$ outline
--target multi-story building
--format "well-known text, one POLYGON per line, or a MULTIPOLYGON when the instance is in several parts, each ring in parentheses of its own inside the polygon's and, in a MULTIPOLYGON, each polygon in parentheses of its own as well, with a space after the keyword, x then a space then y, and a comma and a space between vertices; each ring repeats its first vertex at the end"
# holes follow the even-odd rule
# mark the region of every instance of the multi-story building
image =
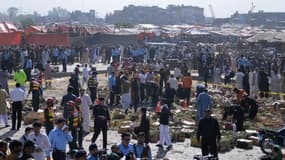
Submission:
POLYGON ((108 14, 106 17, 106 22, 111 24, 122 23, 138 24, 145 23, 160 25, 173 24, 203 24, 204 22, 204 9, 202 8, 190 6, 180 6, 170 5, 165 9, 155 6, 150 7, 129 5, 122 10, 117 10, 112 13, 113 14, 108 14))

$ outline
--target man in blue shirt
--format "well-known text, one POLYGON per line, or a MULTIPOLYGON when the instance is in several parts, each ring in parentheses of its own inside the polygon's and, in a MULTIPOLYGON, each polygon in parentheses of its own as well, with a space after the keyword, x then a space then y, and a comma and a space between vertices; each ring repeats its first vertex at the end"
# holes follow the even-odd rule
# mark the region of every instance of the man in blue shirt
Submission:
POLYGON ((110 94, 110 101, 109 105, 112 106, 113 106, 114 102, 115 95, 116 85, 116 77, 114 72, 112 71, 110 76, 108 78, 108 83, 110 94))
POLYGON ((125 156, 126 156, 131 153, 133 153, 133 155, 135 154, 134 151, 134 147, 130 142, 129 144, 130 140, 130 134, 124 133, 121 135, 121 140, 122 140, 121 144, 118 145, 120 152, 125 156))
POLYGON ((31 72, 33 67, 33 63, 31 58, 27 56, 26 59, 24 69, 24 71, 27 77, 27 81, 30 81, 31 79, 31 72))
POLYGON ((73 138, 70 133, 67 126, 65 124, 65 119, 61 118, 60 118, 56 120, 56 128, 53 129, 49 134, 49 139, 51 144, 52 152, 52 156, 53 160, 65 160, 66 158, 66 146, 68 142, 72 142, 73 138))
POLYGON ((204 90, 204 92, 200 93, 197 98, 197 122, 203 118, 204 118, 204 112, 206 109, 210 109, 212 108, 212 104, 210 94, 209 96, 208 91, 206 87, 204 90))
POLYGON ((145 143, 145 136, 144 132, 142 132, 138 133, 137 141, 138 140, 137 144, 134 144, 134 150, 136 158, 145 159, 152 160, 152 156, 151 149, 149 145, 145 143))

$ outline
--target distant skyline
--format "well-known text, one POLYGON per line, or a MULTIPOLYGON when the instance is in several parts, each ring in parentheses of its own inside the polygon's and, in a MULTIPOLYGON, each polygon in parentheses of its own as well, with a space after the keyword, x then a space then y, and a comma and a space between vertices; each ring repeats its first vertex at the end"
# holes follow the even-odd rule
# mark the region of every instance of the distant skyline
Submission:
POLYGON ((50 9, 59 6, 68 10, 69 11, 78 10, 87 11, 94 8, 100 17, 105 18, 106 13, 110 13, 116 10, 122 10, 124 6, 130 5, 131 4, 135 5, 152 6, 158 6, 164 8, 170 4, 179 5, 183 4, 188 6, 189 5, 204 8, 204 13, 207 17, 211 16, 209 8, 209 4, 211 4, 213 8, 216 17, 219 18, 228 17, 236 11, 240 13, 246 13, 250 10, 252 1, 256 7, 255 8, 255 12, 262 10, 269 12, 285 12, 285 0, 228 0, 104 0, 106 1, 98 0, 0 0, 0 12, 6 12, 9 7, 16 7, 20 9, 21 13, 25 14, 29 13, 33 13, 34 10, 43 15, 46 15, 50 9))

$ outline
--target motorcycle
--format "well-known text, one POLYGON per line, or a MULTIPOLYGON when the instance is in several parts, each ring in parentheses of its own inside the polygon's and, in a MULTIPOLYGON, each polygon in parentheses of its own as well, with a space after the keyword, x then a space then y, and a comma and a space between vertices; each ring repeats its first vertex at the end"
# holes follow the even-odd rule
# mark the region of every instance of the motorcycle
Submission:
POLYGON ((272 146, 277 145, 282 146, 280 147, 285 147, 285 127, 277 131, 270 130, 266 129, 262 129, 258 130, 258 143, 263 153, 267 154, 265 155, 270 155, 272 152, 272 146))

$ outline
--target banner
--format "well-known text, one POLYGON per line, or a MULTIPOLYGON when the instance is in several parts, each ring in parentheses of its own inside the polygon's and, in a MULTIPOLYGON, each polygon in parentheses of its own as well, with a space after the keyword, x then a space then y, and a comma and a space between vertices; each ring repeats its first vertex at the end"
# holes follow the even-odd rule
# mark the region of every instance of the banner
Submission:
POLYGON ((0 46, 10 46, 15 45, 20 46, 21 44, 22 36, 22 32, 11 32, 9 33, 0 33, 0 46))
POLYGON ((46 34, 34 33, 36 34, 31 34, 31 35, 27 37, 27 43, 31 45, 43 45, 52 47, 53 46, 57 46, 70 47, 70 39, 68 35, 66 34, 54 33, 46 34))

